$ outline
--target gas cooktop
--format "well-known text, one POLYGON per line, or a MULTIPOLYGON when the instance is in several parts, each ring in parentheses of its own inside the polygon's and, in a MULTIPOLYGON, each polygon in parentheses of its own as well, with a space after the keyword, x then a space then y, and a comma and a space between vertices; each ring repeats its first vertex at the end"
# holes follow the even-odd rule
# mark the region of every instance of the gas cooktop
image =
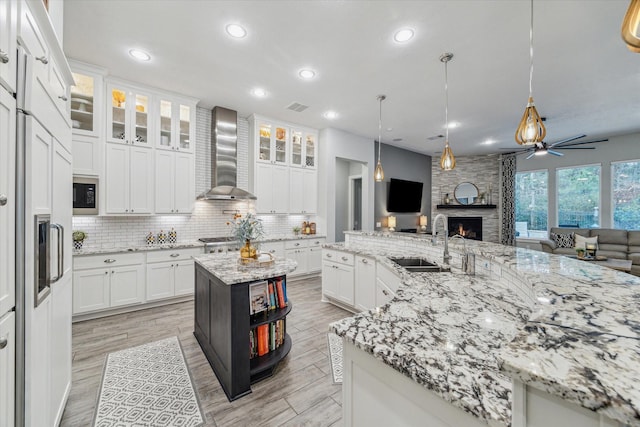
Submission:
POLYGON ((198 240, 205 243, 225 243, 230 242, 235 240, 231 237, 228 236, 224 237, 219 237, 203 238, 199 238, 198 240))

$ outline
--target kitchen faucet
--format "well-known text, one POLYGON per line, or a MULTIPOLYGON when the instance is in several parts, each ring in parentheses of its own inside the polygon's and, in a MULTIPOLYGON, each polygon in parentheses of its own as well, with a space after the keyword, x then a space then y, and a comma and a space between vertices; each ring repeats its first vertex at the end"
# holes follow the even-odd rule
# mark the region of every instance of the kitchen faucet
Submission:
POLYGON ((445 233, 444 238, 444 243, 443 262, 445 265, 449 265, 449 261, 451 260, 451 256, 449 255, 448 246, 448 226, 447 217, 443 214, 437 214, 433 220, 432 227, 432 237, 433 235, 432 241, 435 246, 437 239, 437 232, 436 227, 438 219, 442 218, 443 225, 445 233))
POLYGON ((461 234, 457 234, 453 236, 450 239, 459 238, 463 240, 463 252, 462 259, 461 263, 462 263, 461 267, 464 272, 470 275, 475 275, 475 254, 470 254, 472 253, 467 252, 466 245, 466 239, 461 234))

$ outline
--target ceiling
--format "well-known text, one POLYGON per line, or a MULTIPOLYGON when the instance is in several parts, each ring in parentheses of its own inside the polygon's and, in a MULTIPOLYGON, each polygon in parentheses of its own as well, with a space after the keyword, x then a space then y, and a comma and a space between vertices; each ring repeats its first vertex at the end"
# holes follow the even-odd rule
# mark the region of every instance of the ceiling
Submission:
MULTIPOLYGON (((107 68, 112 75, 195 97, 206 107, 219 105, 234 109, 244 118, 253 113, 321 129, 330 126, 372 139, 378 139, 378 94, 388 95, 382 106, 383 142, 431 155, 441 152, 444 138, 428 139, 444 133, 444 66, 438 58, 444 51, 455 54, 449 65, 449 118, 460 125, 450 130, 449 140, 455 155, 474 155, 500 152, 502 148, 518 148, 513 136, 528 99, 530 2, 526 1, 398 1, 338 1, 66 0, 64 4, 64 48, 68 57, 107 68), (238 22, 249 32, 244 39, 233 39, 225 33, 225 25, 238 22), (402 45, 392 41, 396 29, 412 27, 416 36, 402 45), (140 48, 150 53, 152 60, 142 64, 127 54, 131 48, 140 48), (316 70, 316 78, 304 82, 297 73, 304 66, 316 70), (298 113, 285 109, 294 101, 310 107, 298 113), (266 89, 268 96, 259 100, 250 94, 254 87, 266 89), (335 110, 340 116, 332 121, 322 116, 326 110, 335 110)), ((534 2, 534 58, 533 93, 539 113, 547 118, 547 143, 584 133, 593 139, 640 131, 640 55, 629 52, 619 35, 628 0, 557 0, 534 2)))

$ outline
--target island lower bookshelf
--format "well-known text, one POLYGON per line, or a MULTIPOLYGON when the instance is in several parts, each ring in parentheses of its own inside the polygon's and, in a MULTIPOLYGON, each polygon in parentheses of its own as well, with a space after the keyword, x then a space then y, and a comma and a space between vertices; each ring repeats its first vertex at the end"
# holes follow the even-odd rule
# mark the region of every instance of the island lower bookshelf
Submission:
MULTIPOLYGON (((293 342, 286 332, 286 317, 292 309, 291 301, 286 307, 268 311, 261 315, 250 315, 249 286, 254 282, 245 282, 228 285, 196 262, 195 269, 195 309, 194 334, 230 402, 251 393, 251 384, 271 376, 277 365, 290 351, 293 342), (282 344, 261 356, 251 357, 250 332, 262 325, 270 325, 280 320, 284 330, 282 344)), ((281 279, 286 282, 286 276, 278 275, 263 280, 272 280, 281 279)))

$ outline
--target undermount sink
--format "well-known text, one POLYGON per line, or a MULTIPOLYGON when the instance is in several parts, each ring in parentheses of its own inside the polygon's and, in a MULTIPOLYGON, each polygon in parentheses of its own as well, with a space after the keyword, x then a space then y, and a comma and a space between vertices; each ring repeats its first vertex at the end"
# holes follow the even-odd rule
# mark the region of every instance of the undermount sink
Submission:
POLYGON ((402 267, 407 271, 411 273, 418 273, 441 272, 447 272, 451 270, 439 266, 436 264, 426 260, 422 258, 388 258, 393 262, 402 267))

